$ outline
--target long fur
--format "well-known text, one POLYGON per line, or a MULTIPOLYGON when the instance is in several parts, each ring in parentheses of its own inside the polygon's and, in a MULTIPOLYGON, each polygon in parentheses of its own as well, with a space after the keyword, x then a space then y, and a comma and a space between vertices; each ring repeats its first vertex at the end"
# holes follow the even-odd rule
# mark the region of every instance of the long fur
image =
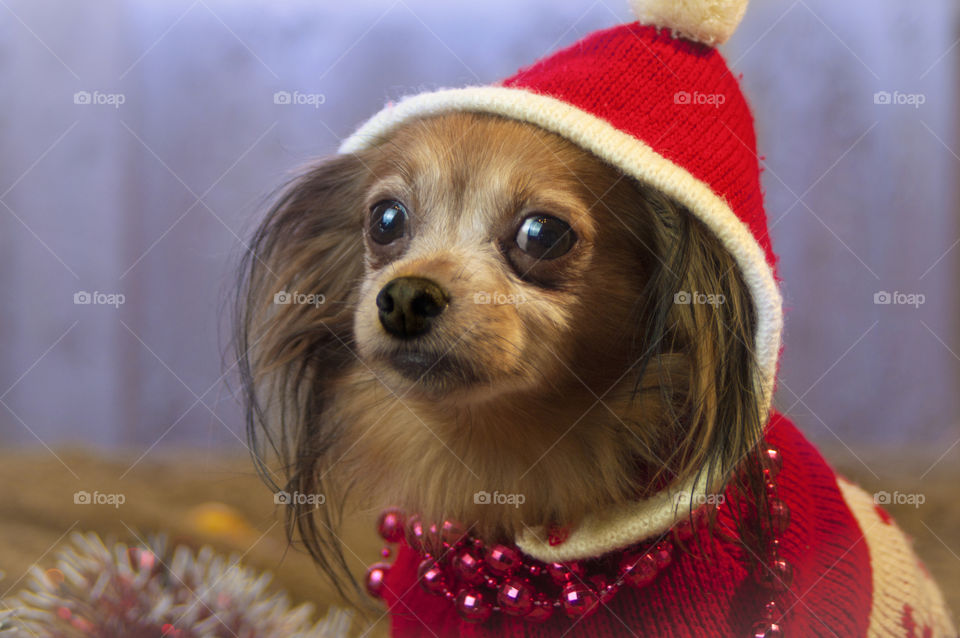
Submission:
MULTIPOLYGON (((716 489, 738 480, 746 501, 758 504, 765 498, 755 445, 763 434, 753 353, 755 319, 750 297, 731 256, 698 220, 661 194, 632 181, 557 135, 498 116, 462 113, 430 117, 406 125, 368 150, 319 163, 289 184, 255 234, 240 275, 236 327, 251 449, 266 477, 278 470, 288 492, 324 493, 327 504, 288 507, 288 527, 344 593, 356 587, 336 529, 345 510, 397 505, 431 520, 456 518, 487 540, 511 539, 528 525, 573 524, 596 510, 645 497, 675 480, 705 474, 716 489), (398 344, 378 324, 374 298, 385 283, 402 274, 431 278, 447 290, 452 300, 431 331, 413 343, 398 344), (572 251, 558 260, 536 262, 516 253, 509 240, 526 210, 564 215, 577 235, 572 251), (411 212, 410 237, 387 250, 365 238, 370 206, 387 197, 403 200, 411 212), (391 363, 393 353, 418 349, 432 353, 434 365, 411 377, 391 363), (523 505, 479 505, 472 496, 481 491, 524 495, 523 505), (325 295, 322 304, 274 304, 278 291, 325 295), (680 292, 714 295, 722 304, 674 303, 680 292), (511 302, 490 304, 479 294, 511 302)), ((740 535, 762 547, 762 526, 740 535)))

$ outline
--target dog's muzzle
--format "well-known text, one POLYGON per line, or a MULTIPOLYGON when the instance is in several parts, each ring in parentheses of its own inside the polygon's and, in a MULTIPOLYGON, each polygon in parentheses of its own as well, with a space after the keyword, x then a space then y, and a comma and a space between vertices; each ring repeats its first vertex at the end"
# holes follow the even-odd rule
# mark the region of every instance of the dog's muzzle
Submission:
POLYGON ((432 280, 419 277, 399 277, 390 281, 381 289, 376 298, 380 323, 389 334, 402 339, 413 338, 427 333, 435 318, 440 315, 449 303, 449 297, 445 290, 432 280))

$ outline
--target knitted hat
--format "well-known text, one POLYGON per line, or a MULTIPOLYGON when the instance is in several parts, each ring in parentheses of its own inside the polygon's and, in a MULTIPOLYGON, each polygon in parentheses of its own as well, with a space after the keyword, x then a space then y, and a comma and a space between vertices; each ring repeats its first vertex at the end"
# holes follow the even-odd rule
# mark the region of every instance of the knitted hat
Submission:
MULTIPOLYGON (((764 422, 769 412, 780 347, 782 323, 781 299, 775 279, 775 258, 770 244, 761 191, 752 116, 737 81, 714 45, 724 42, 738 25, 746 9, 747 0, 630 0, 638 21, 593 33, 582 40, 539 61, 495 85, 440 90, 411 96, 387 105, 341 144, 340 153, 355 152, 373 145, 397 126, 418 117, 456 111, 485 112, 527 122, 558 134, 683 205, 709 228, 736 260, 752 298, 757 317, 754 353, 759 367, 760 403, 764 422)), ((661 494, 662 501, 625 515, 649 531, 672 524, 668 494, 661 494)), ((531 552, 554 560, 569 558, 576 543, 567 542, 559 548, 531 552)), ((625 530, 621 540, 609 539, 610 524, 597 527, 603 546, 613 546, 633 533, 625 530)))

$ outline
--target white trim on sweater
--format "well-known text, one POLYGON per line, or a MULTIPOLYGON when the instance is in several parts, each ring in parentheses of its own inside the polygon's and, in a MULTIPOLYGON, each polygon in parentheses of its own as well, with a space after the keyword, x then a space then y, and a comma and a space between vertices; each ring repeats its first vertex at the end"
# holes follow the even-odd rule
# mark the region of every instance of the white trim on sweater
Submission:
MULTIPOLYGON (((521 89, 498 86, 485 86, 442 90, 410 96, 388 105, 366 122, 340 145, 339 153, 352 153, 375 145, 399 125, 416 118, 458 111, 491 113, 530 123, 560 135, 620 169, 626 174, 662 192, 687 208, 713 232, 734 258, 750 291, 757 314, 755 354, 759 369, 761 415, 769 414, 782 333, 782 300, 771 268, 761 247, 747 227, 720 196, 684 168, 663 157, 644 142, 618 129, 606 121, 555 98, 521 89)), ((689 483, 613 512, 606 512, 580 524, 562 545, 550 546, 537 529, 523 534, 516 541, 523 551, 540 560, 569 560, 602 554, 665 531, 684 514, 686 507, 677 507, 677 493, 690 493, 695 486, 689 483)))
POLYGON ((865 539, 869 553, 872 581, 872 601, 867 638, 907 637, 908 633, 903 624, 905 605, 911 606, 913 618, 919 628, 915 635, 925 637, 924 628, 931 628, 933 638, 955 638, 957 634, 940 591, 916 556, 908 539, 892 520, 882 518, 873 497, 860 488, 838 477, 837 484, 865 539))

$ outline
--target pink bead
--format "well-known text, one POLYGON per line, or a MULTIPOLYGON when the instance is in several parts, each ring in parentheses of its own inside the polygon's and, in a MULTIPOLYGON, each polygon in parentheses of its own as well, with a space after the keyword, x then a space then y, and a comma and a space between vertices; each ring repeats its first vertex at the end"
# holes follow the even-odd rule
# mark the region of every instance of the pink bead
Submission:
POLYGON ((406 528, 406 540, 408 545, 414 550, 419 552, 424 550, 425 532, 424 528, 419 516, 413 515, 407 519, 406 528))
POLYGON ((453 568, 456 575, 465 582, 476 585, 484 583, 483 563, 470 549, 461 549, 455 556, 453 562, 453 568))
POLYGON ((365 577, 365 585, 368 593, 375 598, 382 598, 383 592, 385 586, 384 581, 390 569, 390 565, 386 563, 380 562, 372 565, 367 569, 365 577))
POLYGON ((772 499, 769 504, 771 524, 774 531, 778 533, 782 533, 788 528, 790 517, 790 510, 786 503, 780 499, 772 499))
POLYGON ((571 582, 565 585, 561 594, 561 600, 562 606, 567 616, 574 619, 589 616, 596 612, 599 608, 599 601, 597 595, 586 586, 578 582, 571 582))
POLYGON ((492 612, 492 606, 485 600, 481 594, 471 589, 465 589, 460 591, 457 597, 456 602, 457 611, 463 619, 469 622, 482 622, 488 619, 492 612))
POLYGON ((485 558, 485 562, 489 569, 495 573, 503 575, 511 573, 520 565, 521 561, 520 556, 517 551, 504 545, 496 545, 487 552, 485 558))
POLYGON ((753 638, 783 638, 783 633, 781 628, 778 624, 764 621, 756 623, 753 629, 753 638))
POLYGON ((547 621, 553 614, 554 609, 552 603, 542 596, 536 599, 534 606, 530 613, 524 616, 524 620, 535 623, 542 623, 547 621))
POLYGON ((392 553, 390 548, 386 547, 385 547, 381 549, 380 553, 381 557, 386 558, 390 557, 392 553))
POLYGON ((524 581, 518 578, 509 578, 501 587, 498 593, 497 601, 504 613, 514 616, 524 616, 532 611, 534 606, 533 593, 531 586, 524 581))
POLYGON ((639 555, 634 553, 625 555, 621 561, 620 569, 624 582, 634 587, 645 587, 654 581, 658 574, 658 569, 656 559, 649 554, 645 554, 639 555))
POLYGON ((404 522, 402 512, 396 508, 390 508, 383 511, 380 515, 377 522, 377 527, 379 535, 386 541, 392 543, 399 542, 404 536, 404 522))
POLYGON ((453 546, 466 539, 467 535, 467 528, 460 522, 453 520, 444 520, 441 526, 440 531, 441 540, 451 546, 453 546))
POLYGON ((782 468, 783 459, 778 449, 774 446, 768 445, 761 453, 761 464, 764 470, 764 475, 771 479, 778 475, 782 468))
POLYGON ((433 594, 443 594, 446 585, 444 576, 442 571, 433 559, 428 558, 422 561, 418 568, 418 580, 422 588, 426 591, 433 594))

